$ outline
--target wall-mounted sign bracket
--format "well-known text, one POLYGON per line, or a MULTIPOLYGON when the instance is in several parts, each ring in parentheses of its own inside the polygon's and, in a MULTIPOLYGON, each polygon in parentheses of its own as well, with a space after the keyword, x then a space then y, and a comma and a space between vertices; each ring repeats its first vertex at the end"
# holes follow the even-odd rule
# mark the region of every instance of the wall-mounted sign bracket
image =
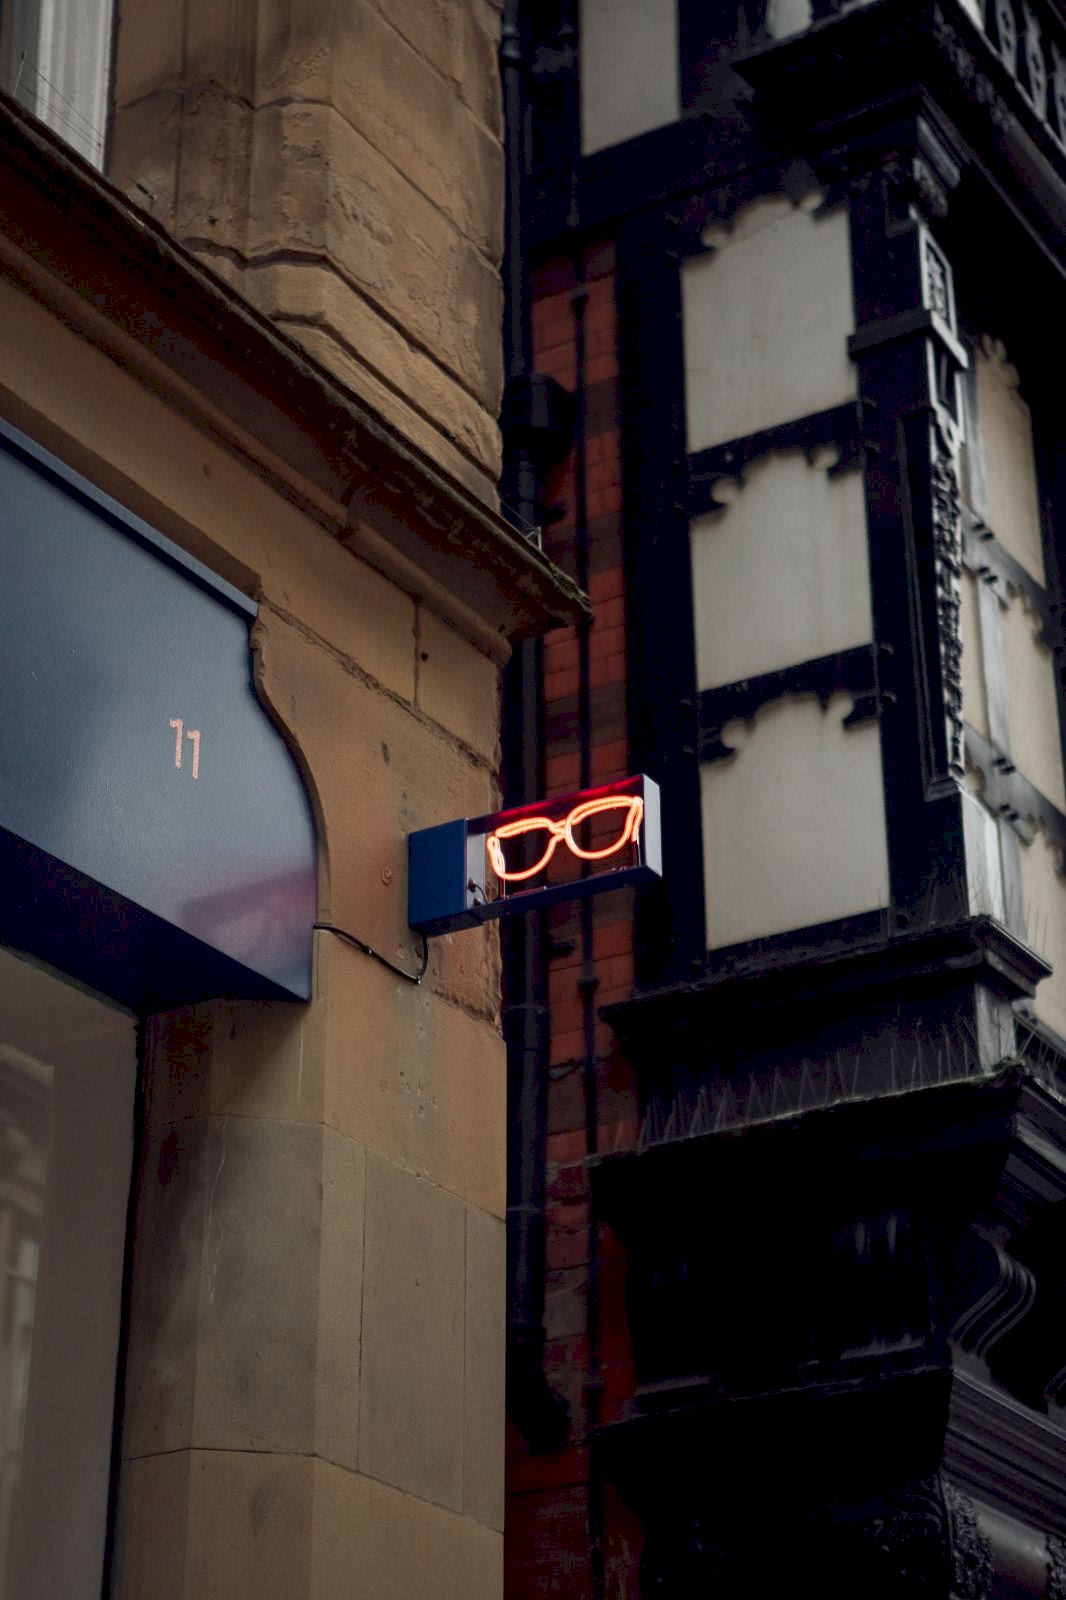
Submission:
POLYGON ((409 835, 409 924, 427 936, 473 927, 502 916, 542 909, 555 901, 574 899, 662 877, 659 789, 654 781, 641 774, 613 783, 477 818, 456 820, 409 835))

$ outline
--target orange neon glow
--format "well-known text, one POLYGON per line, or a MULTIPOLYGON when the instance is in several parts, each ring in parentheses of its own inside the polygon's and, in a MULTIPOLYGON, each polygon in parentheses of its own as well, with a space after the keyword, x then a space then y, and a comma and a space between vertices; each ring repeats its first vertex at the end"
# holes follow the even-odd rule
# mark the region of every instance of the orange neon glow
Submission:
POLYGON ((593 861, 609 858, 623 849, 636 837, 643 817, 644 803, 640 796, 608 795, 584 801, 575 807, 561 823, 542 816, 534 816, 503 824, 486 837, 486 849, 492 868, 501 882, 519 882, 533 877, 548 865, 560 841, 564 841, 569 851, 579 859, 593 861), (616 841, 602 849, 590 850, 580 845, 574 836, 573 828, 592 817, 611 810, 624 808, 626 812, 622 833, 616 841), (521 870, 507 871, 500 841, 519 837, 543 829, 548 837, 543 853, 533 866, 521 870))

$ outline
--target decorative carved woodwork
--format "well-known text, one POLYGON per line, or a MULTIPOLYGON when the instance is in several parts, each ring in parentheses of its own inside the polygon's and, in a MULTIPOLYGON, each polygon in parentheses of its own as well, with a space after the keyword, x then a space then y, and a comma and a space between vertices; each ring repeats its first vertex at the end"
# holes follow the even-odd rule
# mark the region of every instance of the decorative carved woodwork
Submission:
POLYGON ((989 810, 1005 819, 1022 840, 1031 841, 1036 826, 1042 826, 1055 846, 1066 853, 1066 816, 1033 785, 1014 765, 1011 760, 967 723, 965 730, 966 759, 980 776, 983 802, 989 810))
POLYGON ((1066 1211, 1063 1044, 1050 1040, 1045 1061, 1014 1037, 1014 1011, 1049 968, 999 923, 969 916, 962 842, 963 756, 980 772, 984 800, 1022 835, 1040 823, 1066 851, 1066 821, 1013 770, 1008 755, 962 726, 959 575, 964 564, 1003 602, 1015 590, 1057 639, 1053 602, 960 502, 958 375, 965 365, 951 271, 984 252, 993 230, 1025 296, 992 284, 990 307, 1024 321, 1028 342, 1058 371, 1055 324, 1033 289, 1066 264, 1066 30, 1051 0, 984 0, 980 27, 960 5, 913 0, 835 10, 827 0, 819 27, 730 62, 755 92, 586 159, 571 155, 542 185, 537 227, 555 243, 602 224, 618 241, 628 579, 633 734, 641 763, 671 787, 677 839, 698 837, 698 760, 728 755, 721 729, 782 693, 863 692, 880 721, 894 899, 889 910, 704 955, 700 872, 680 868, 643 920, 640 981, 659 986, 607 1014, 636 1070, 644 1119, 640 1153, 605 1157, 593 1175, 598 1205, 629 1248, 628 1320, 639 1386, 625 1418, 600 1430, 594 1450, 645 1525, 644 1594, 812 1590, 822 1595, 988 1595, 993 1559, 981 1517, 989 1503, 1049 1538, 1048 1593, 1066 1598, 1066 1430, 1063 1426, 1066 1306, 1056 1208, 1066 1211), (705 229, 762 195, 804 195, 815 185, 851 211, 859 401, 686 456, 677 267, 705 246, 705 229), (874 613, 872 647, 696 695, 690 639, 676 622, 691 607, 686 522, 718 508, 713 486, 768 452, 823 444, 865 475, 874 613))
POLYGON ((843 720, 847 728, 877 718, 880 709, 873 649, 869 645, 859 647, 701 692, 699 699, 699 756, 701 761, 725 760, 736 752, 722 740, 722 732, 728 723, 738 719, 753 722, 760 708, 787 695, 815 695, 824 711, 834 696, 845 692, 853 697, 853 706, 843 720))
POLYGON ((962 565, 981 580, 996 596, 1002 606, 1009 604, 1012 593, 1022 596, 1027 606, 1041 621, 1040 639, 1051 651, 1058 648, 1059 628, 1049 594, 999 540, 993 530, 964 505, 962 509, 962 565))
POLYGON ((723 509, 726 503, 715 498, 715 484, 726 479, 733 479, 743 486, 744 469, 754 461, 774 452, 802 449, 809 461, 818 448, 835 445, 839 453, 838 458, 828 469, 830 477, 861 467, 865 433, 862 407, 857 403, 848 403, 736 439, 691 455, 688 462, 689 515, 695 516, 723 509))
MULTIPOLYGON (((947 734, 945 773, 934 777, 934 782, 947 780, 961 781, 964 775, 961 609, 960 579, 961 553, 960 495, 957 466, 958 434, 939 416, 932 427, 931 468, 932 526, 936 592, 936 617, 938 628, 942 694, 947 734)), ((940 293, 939 279, 934 292, 940 293)))
POLYGON ((1066 1538, 1059 1534, 1049 1534, 1047 1541, 1047 1551, 1048 1559, 1046 1600, 1066 1600, 1066 1538))
POLYGON ((949 1519, 952 1560, 952 1590, 958 1600, 987 1600, 992 1576, 992 1554, 989 1540, 979 1524, 974 1503, 964 1492, 949 1482, 944 1487, 944 1495, 949 1519))

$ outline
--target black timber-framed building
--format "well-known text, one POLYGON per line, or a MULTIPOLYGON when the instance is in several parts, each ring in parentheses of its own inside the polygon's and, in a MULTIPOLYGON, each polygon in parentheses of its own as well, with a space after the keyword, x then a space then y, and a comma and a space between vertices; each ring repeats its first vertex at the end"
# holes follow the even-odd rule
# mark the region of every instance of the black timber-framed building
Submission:
MULTIPOLYGON (((550 1377, 571 1399, 571 1445, 587 1446, 592 1563, 565 1592, 610 1592, 605 1495, 618 1495, 642 1526, 643 1555, 624 1592, 682 1597, 699 1592, 978 1596, 1066 1594, 1066 1281, 1066 939, 1063 610, 1066 563, 1066 425, 1060 393, 1066 277, 1066 11, 1047 0, 876 0, 868 5, 561 2, 530 11, 523 40, 534 131, 523 241, 533 276, 569 259, 572 316, 578 439, 563 474, 546 491, 549 549, 587 581, 597 528, 587 441, 604 400, 584 351, 589 261, 607 245, 614 268, 628 762, 663 785, 665 883, 635 908, 635 983, 601 1010, 631 1068, 637 1133, 607 1141, 605 1053, 587 1028, 585 1123, 591 1216, 584 1292, 592 1298, 604 1227, 625 1245, 625 1311, 588 1310, 582 1354, 549 1356, 550 1377), (622 1318, 633 1358, 627 1395, 602 1406, 604 1322, 622 1318)), ((588 631, 577 630, 581 679, 569 725, 586 782, 599 735, 588 631)), ((605 987, 590 931, 576 930, 586 1008, 605 987)), ((557 732, 548 691, 548 773, 557 732)), ((556 928, 548 959, 568 952, 556 928)))

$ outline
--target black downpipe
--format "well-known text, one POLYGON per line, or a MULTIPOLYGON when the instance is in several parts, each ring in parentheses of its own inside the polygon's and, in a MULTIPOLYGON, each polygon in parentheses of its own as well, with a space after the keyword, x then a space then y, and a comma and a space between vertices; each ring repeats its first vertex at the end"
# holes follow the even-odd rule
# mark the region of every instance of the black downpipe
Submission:
MULTIPOLYGON (((543 1370, 548 1033, 544 918, 540 914, 511 918, 503 924, 504 1019, 508 1072, 507 1155, 507 1408, 531 1449, 557 1449, 566 1439, 569 1418, 565 1402, 550 1388, 543 1370)), ((501 495, 505 510, 524 532, 533 535, 540 522, 540 484, 529 407, 531 380, 530 296, 523 230, 529 143, 529 110, 520 0, 505 0, 500 50, 505 130, 506 187, 504 361, 503 460, 501 495)), ((530 802, 543 792, 544 770, 541 645, 535 640, 518 642, 504 676, 504 798, 507 806, 530 802)))
MULTIPOLYGON (((586 440, 587 366, 585 315, 588 301, 583 254, 579 249, 572 256, 576 288, 572 297, 577 388, 573 448, 574 474, 576 573, 579 585, 587 593, 590 581, 590 550, 587 507, 587 459, 586 440)), ((598 1154, 599 1140, 598 1063, 596 1041, 597 1012, 592 900, 581 900, 580 915, 582 965, 580 983, 584 1032, 583 1095, 586 1153, 591 1160, 598 1154)), ((589 1361, 585 1387, 588 1434, 592 1434, 599 1422, 602 1383, 599 1361, 599 1282, 598 1221, 594 1190, 590 1185, 587 1242, 587 1275, 586 1300, 589 1361)), ((578 627, 580 788, 588 788, 592 784, 591 618, 586 618, 578 627)), ((600 1600, 605 1591, 604 1496, 599 1451, 591 1452, 588 1488, 588 1526, 593 1600, 600 1600)))

